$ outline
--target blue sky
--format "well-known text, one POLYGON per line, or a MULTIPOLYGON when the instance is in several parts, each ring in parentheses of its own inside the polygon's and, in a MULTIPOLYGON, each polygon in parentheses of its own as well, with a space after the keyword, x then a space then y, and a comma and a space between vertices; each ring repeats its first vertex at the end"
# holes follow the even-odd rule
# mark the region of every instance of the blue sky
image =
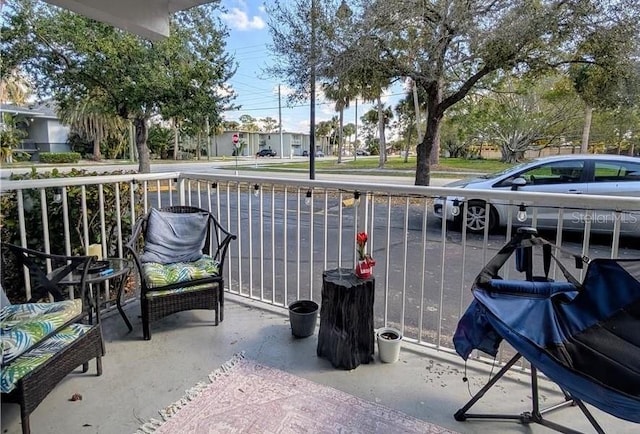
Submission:
MULTIPOLYGON (((276 78, 264 75, 262 71, 269 61, 270 53, 266 46, 271 40, 267 25, 267 16, 262 5, 264 0, 223 0, 227 12, 220 17, 231 30, 227 44, 227 51, 234 56, 238 66, 236 74, 229 83, 238 96, 235 102, 243 107, 239 110, 225 113, 225 120, 236 120, 245 113, 257 119, 269 116, 278 120, 278 84, 281 84, 282 102, 282 117, 284 131, 309 133, 309 102, 300 104, 296 107, 287 107, 286 95, 288 88, 276 78)), ((337 114, 334 110, 334 104, 323 100, 319 94, 316 109, 316 122, 329 119, 337 114)), ((355 123, 355 107, 352 103, 350 109, 345 111, 345 123, 355 123)), ((358 117, 370 109, 371 105, 358 101, 358 117)), ((388 98, 384 98, 387 104, 392 103, 388 98)))

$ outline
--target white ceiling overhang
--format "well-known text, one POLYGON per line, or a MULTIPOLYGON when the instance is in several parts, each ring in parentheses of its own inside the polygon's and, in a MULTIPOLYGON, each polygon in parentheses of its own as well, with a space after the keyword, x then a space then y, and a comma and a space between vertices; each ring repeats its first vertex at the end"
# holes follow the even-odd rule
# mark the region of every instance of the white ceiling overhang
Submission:
POLYGON ((206 0, 86 0, 81 1, 65 0, 44 0, 48 3, 56 5, 101 22, 104 22, 151 40, 159 40, 169 35, 169 18, 174 12, 191 8, 203 4, 210 2, 206 0))

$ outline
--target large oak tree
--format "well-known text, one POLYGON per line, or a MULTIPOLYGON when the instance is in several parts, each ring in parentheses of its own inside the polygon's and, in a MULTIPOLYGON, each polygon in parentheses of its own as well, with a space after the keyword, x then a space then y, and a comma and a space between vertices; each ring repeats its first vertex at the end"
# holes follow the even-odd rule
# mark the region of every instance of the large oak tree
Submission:
POLYGON ((220 90, 233 73, 233 60, 224 53, 226 29, 217 18, 218 1, 177 13, 171 21, 171 36, 159 42, 148 41, 113 27, 43 3, 26 0, 13 0, 5 5, 2 33, 2 50, 3 64, 19 67, 31 74, 41 96, 54 98, 63 109, 92 95, 103 94, 103 104, 113 113, 132 122, 135 128, 135 140, 139 158, 139 172, 150 172, 149 150, 147 146, 148 122, 151 116, 163 113, 203 125, 209 122, 216 124, 220 119, 219 113, 229 101, 229 94, 220 90))
POLYGON ((625 40, 622 48, 631 54, 636 53, 640 31, 640 4, 635 0, 418 0, 343 0, 313 0, 320 34, 312 51, 309 23, 312 0, 291 0, 286 8, 277 0, 271 10, 276 18, 271 20, 274 51, 281 56, 273 71, 289 79, 290 86, 296 84, 303 97, 308 89, 311 64, 319 76, 338 77, 359 76, 366 80, 368 74, 359 74, 362 70, 376 71, 367 78, 373 83, 390 83, 408 77, 415 82, 421 94, 426 95, 426 132, 417 149, 416 185, 428 185, 430 181, 430 155, 438 152, 440 126, 447 110, 459 102, 472 90, 482 86, 490 87, 503 76, 531 74, 552 68, 565 71, 571 64, 586 63, 598 67, 598 61, 583 50, 585 42, 600 34, 617 35, 606 42, 613 48, 625 40), (340 39, 333 30, 339 17, 338 8, 349 7, 351 24, 350 32, 340 32, 340 39))

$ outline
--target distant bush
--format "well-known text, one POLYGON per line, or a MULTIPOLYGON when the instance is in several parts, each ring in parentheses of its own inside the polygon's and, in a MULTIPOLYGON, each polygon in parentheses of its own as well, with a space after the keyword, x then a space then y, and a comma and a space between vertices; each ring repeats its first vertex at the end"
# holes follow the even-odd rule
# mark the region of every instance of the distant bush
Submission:
POLYGON ((40 162, 45 163, 59 164, 60 163, 77 163, 81 158, 81 154, 77 152, 58 152, 54 153, 48 152, 41 152, 39 155, 40 162))

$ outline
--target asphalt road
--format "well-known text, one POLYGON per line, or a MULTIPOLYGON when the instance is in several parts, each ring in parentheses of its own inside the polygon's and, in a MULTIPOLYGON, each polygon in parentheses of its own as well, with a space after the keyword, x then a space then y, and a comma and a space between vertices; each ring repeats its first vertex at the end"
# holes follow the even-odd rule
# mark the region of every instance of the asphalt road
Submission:
MULTIPOLYGON (((309 173, 305 170, 275 171, 268 171, 269 166, 307 160, 306 158, 298 157, 291 159, 240 157, 237 162, 237 170, 235 159, 231 157, 225 160, 213 160, 165 162, 151 164, 151 173, 174 172, 214 173, 221 171, 226 174, 233 173, 250 176, 255 175, 257 170, 264 168, 268 170, 259 172, 261 177, 290 177, 298 179, 309 179, 309 173), (245 170, 244 167, 248 167, 252 170, 245 170)), ((322 173, 317 172, 314 178, 320 180, 353 181, 356 177, 358 181, 371 182, 380 182, 381 179, 388 184, 414 185, 414 176, 383 176, 373 175, 361 172, 354 174, 322 173)), ((61 166, 57 167, 60 172, 68 171, 74 168, 83 168, 100 172, 137 170, 137 164, 130 163, 122 164, 114 164, 110 162, 83 162, 81 164, 61 166)), ((32 166, 0 168, 0 179, 6 179, 12 174, 22 174, 31 172, 32 166)), ((441 186, 456 179, 450 178, 439 178, 435 175, 431 181, 431 186, 441 186)), ((34 165, 37 172, 44 172, 51 171, 56 165, 34 165)))

